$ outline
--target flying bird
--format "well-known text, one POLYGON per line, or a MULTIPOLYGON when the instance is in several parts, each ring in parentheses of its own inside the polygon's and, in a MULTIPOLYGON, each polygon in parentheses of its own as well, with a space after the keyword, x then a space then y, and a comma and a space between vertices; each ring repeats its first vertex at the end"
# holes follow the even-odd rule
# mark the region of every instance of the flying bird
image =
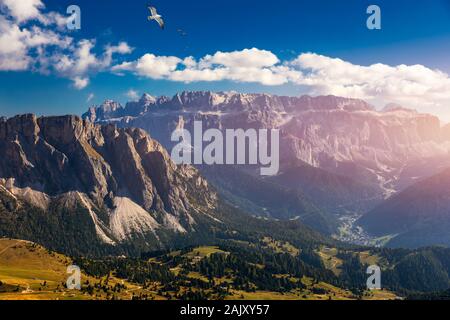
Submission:
POLYGON ((161 15, 157 13, 156 7, 150 6, 147 8, 150 10, 151 14, 151 16, 148 16, 148 20, 151 21, 153 20, 157 22, 161 29, 164 29, 164 24, 165 26, 164 20, 163 20, 161 15))
POLYGON ((183 29, 177 29, 177 31, 180 35, 184 37, 188 35, 187 34, 183 29))

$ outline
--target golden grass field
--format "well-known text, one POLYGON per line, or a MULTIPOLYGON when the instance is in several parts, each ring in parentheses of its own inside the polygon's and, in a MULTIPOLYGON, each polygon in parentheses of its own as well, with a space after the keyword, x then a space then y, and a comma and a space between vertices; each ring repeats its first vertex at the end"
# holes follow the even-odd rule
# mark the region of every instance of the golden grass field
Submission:
MULTIPOLYGON (((0 239, 0 280, 3 284, 3 287, 8 287, 8 292, 0 292, 0 299, 5 300, 38 300, 42 299, 46 300, 61 299, 83 299, 87 297, 82 296, 76 291, 63 290, 67 276, 66 271, 71 262, 67 257, 52 252, 48 252, 45 248, 27 241, 20 240, 0 239)), ((87 280, 87 277, 83 276, 83 281, 87 280)))
MULTIPOLYGON (((137 285, 115 278, 113 274, 106 278, 94 278, 82 273, 82 284, 105 284, 110 288, 119 283, 126 287, 119 292, 95 289, 92 295, 75 290, 68 290, 65 285, 68 276, 66 267, 72 264, 71 259, 63 255, 49 251, 43 247, 28 241, 8 239, 0 239, 0 300, 80 300, 131 299, 134 294, 144 294, 155 300, 167 299, 157 294, 161 283, 155 282, 145 289, 137 285)), ((300 290, 294 290, 288 293, 269 292, 265 291, 247 292, 231 289, 230 294, 226 299, 243 300, 345 300, 357 298, 350 292, 323 282, 316 283, 310 278, 305 277, 301 279, 291 277, 290 280, 296 282, 301 281, 307 288, 300 290), (314 294, 313 289, 323 289, 324 294, 314 294)), ((195 248, 184 255, 194 262, 205 258, 215 253, 229 254, 212 245, 195 248)), ((335 249, 323 247, 319 253, 327 268, 338 274, 341 261, 335 257, 336 253, 335 249)), ((365 292, 363 299, 376 300, 395 299, 396 295, 388 291, 381 290, 365 292)), ((264 239, 268 246, 278 250, 296 255, 299 251, 286 243, 277 243, 268 239, 264 239)), ((188 278, 209 282, 208 278, 197 272, 188 272, 188 278)), ((212 279, 217 283, 232 284, 233 277, 212 279)), ((372 257, 364 251, 361 258, 368 262, 376 262, 376 257, 372 257)), ((170 270, 176 275, 181 271, 181 265, 170 270)), ((172 297, 188 288, 179 288, 177 292, 169 292, 172 297)), ((281 277, 289 277, 289 275, 275 275, 281 277)), ((174 251, 174 256, 181 253, 174 251)))
MULTIPOLYGON (((106 299, 113 298, 101 290, 95 290, 93 295, 84 294, 77 290, 68 290, 66 287, 66 282, 69 275, 67 273, 67 266, 72 265, 72 260, 63 255, 49 251, 41 246, 27 241, 8 239, 0 239, 0 280, 3 284, 0 287, 0 300, 79 300, 106 299)), ((90 277, 82 273, 81 278, 82 283, 107 283, 109 287, 113 287, 117 283, 124 284, 127 288, 120 293, 114 298, 123 299, 131 299, 133 293, 145 293, 151 295, 156 299, 162 299, 155 292, 148 290, 143 290, 140 286, 123 281, 112 276, 107 280, 90 277)))

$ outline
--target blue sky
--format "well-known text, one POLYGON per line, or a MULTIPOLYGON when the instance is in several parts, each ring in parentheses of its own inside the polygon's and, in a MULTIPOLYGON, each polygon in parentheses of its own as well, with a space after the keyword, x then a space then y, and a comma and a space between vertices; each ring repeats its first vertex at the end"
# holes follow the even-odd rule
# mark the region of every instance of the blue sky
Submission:
MULTIPOLYGON (((23 31, 36 25, 45 31, 72 38, 73 48, 65 51, 68 56, 75 55, 79 42, 85 39, 94 43, 90 52, 100 60, 105 52, 105 46, 115 46, 124 42, 134 50, 126 53, 114 53, 112 61, 101 68, 91 66, 82 71, 65 70, 59 71, 50 66, 41 71, 35 63, 37 47, 44 48, 49 56, 59 51, 53 47, 35 46, 26 54, 31 60, 28 66, 17 70, 0 70, 0 115, 10 116, 18 113, 31 112, 39 114, 82 114, 90 104, 97 104, 108 98, 124 103, 134 94, 170 95, 183 90, 233 90, 245 92, 264 92, 287 95, 340 93, 363 98, 380 105, 390 102, 400 103, 447 118, 446 104, 450 98, 435 91, 448 89, 446 73, 450 73, 450 1, 439 0, 421 1, 307 0, 303 1, 283 0, 273 1, 249 0, 207 1, 151 0, 166 22, 166 29, 160 31, 156 23, 147 21, 148 11, 145 6, 150 1, 86 0, 24 0, 35 4, 42 1, 46 8, 39 7, 40 14, 46 15, 52 12, 64 15, 68 4, 78 4, 81 9, 82 30, 69 32, 51 24, 43 26, 36 16, 20 21, 8 7, 8 0, 0 0, 3 7, 2 14, 10 23, 9 27, 16 25, 23 31), (208 55, 214 57, 206 67, 192 66, 196 71, 207 69, 216 78, 203 81, 194 80, 190 82, 175 79, 173 71, 155 74, 151 65, 139 70, 138 61, 147 54, 162 57, 170 56, 181 60, 191 56, 197 64, 208 55), (233 62, 231 67, 222 61, 230 58, 213 56, 217 51, 228 53, 253 48, 260 50, 246 53, 265 60, 253 69, 256 79, 263 68, 271 77, 263 83, 243 76, 240 72, 248 73, 233 62), (367 30, 366 25, 366 9, 371 4, 376 4, 382 9, 382 30, 367 30), (294 78, 285 71, 280 75, 277 67, 286 66, 304 53, 314 53, 314 56, 304 56, 298 64, 289 68, 305 74, 312 68, 316 72, 307 79, 294 78), (393 67, 400 65, 423 65, 427 70, 416 68, 386 71, 390 76, 380 75, 379 67, 359 71, 357 66, 370 66, 378 63, 393 67), (404 76, 410 88, 396 96, 390 91, 403 80, 404 76), (364 74, 364 79, 377 78, 377 82, 358 87, 361 81, 359 73, 364 74), (418 97, 411 97, 416 87, 427 100, 416 104, 418 97), (87 85, 74 86, 74 77, 89 79, 87 85), (349 73, 352 80, 341 86, 337 79, 349 73), (112 68, 127 61, 130 65, 119 72, 112 72, 112 68), (233 69, 231 75, 219 76, 222 67, 233 69), (329 75, 334 69, 349 68, 343 73, 329 75), (277 63, 266 62, 272 56, 277 58, 277 63), (188 35, 182 36, 176 29, 183 29, 188 35), (338 58, 346 63, 335 62, 333 58, 338 58), (389 85, 379 84, 386 78, 389 85), (439 69, 443 74, 434 74, 435 69, 439 69), (445 83, 437 89, 435 83, 445 83), (372 92, 379 92, 380 96, 374 96, 372 92), (317 84, 323 80, 327 85, 317 84)), ((178 61, 176 70, 182 71, 189 67, 178 61)), ((1 47, 8 43, 0 39, 1 47)), ((0 66, 3 58, 0 47, 0 66)))

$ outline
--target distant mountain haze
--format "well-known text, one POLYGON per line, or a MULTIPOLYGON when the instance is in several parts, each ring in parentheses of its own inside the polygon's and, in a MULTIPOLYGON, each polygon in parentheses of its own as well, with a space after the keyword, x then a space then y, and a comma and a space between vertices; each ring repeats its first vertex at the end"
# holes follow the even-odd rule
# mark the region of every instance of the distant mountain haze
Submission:
POLYGON ((318 213, 307 223, 327 234, 337 232, 337 217, 352 214, 362 215, 380 205, 387 199, 423 178, 436 174, 450 166, 450 130, 435 116, 419 113, 396 104, 387 105, 383 110, 378 111, 365 101, 333 96, 312 96, 290 97, 261 94, 244 94, 232 92, 183 92, 172 97, 153 97, 145 93, 140 100, 122 106, 112 101, 106 101, 102 105, 90 108, 82 117, 92 122, 116 124, 120 127, 140 127, 170 150, 175 145, 170 139, 172 131, 181 127, 191 131, 194 121, 202 121, 204 128, 233 129, 265 128, 270 129, 276 128, 281 130, 281 144, 280 149, 281 167, 278 175, 264 179, 264 189, 244 188, 240 176, 250 174, 258 181, 262 181, 253 167, 235 167, 236 173, 223 174, 223 169, 215 167, 201 168, 221 195, 235 205, 260 215, 284 219, 304 219, 311 208, 316 208, 318 213), (272 194, 297 192, 302 204, 286 206, 286 202, 280 207, 281 200, 265 196, 267 184, 281 188, 272 194), (327 217, 319 222, 318 216, 327 217))
POLYGON ((388 234, 396 235, 388 244, 389 246, 402 247, 416 247, 432 245, 441 245, 450 246, 450 169, 447 169, 431 177, 420 180, 400 193, 393 196, 362 217, 359 222, 367 230, 375 235, 379 236, 388 234))

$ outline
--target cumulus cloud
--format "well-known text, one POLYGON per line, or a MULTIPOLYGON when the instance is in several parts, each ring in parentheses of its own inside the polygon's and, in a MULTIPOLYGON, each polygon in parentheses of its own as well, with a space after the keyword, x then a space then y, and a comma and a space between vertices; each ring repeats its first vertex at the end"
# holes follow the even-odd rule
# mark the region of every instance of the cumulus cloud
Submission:
POLYGON ((19 28, 0 16, 0 70, 7 71, 14 71, 23 70, 27 69, 30 63, 30 59, 27 54, 27 47, 23 40, 25 38, 25 34, 19 28))
POLYGON ((178 65, 182 60, 176 57, 166 56, 156 56, 152 54, 146 54, 136 61, 135 69, 138 74, 144 76, 156 79, 162 79, 162 78, 170 75, 174 71, 175 71, 178 65))
POLYGON ((4 8, 8 13, 11 16, 20 23, 32 19, 44 19, 39 11, 45 7, 41 0, 0 0, 0 6, 4 8))
POLYGON ((89 82, 89 78, 84 78, 77 76, 72 79, 73 81, 73 85, 75 88, 80 90, 83 89, 88 86, 89 82))
POLYGON ((113 54, 117 54, 124 55, 129 54, 133 52, 134 48, 130 47, 127 42, 120 42, 119 44, 115 46, 107 45, 105 51, 104 56, 103 63, 106 67, 110 66, 112 62, 113 54))
POLYGON ((176 70, 178 66, 182 61, 182 60, 176 57, 170 56, 157 56, 148 53, 144 55, 136 61, 130 62, 124 62, 111 68, 112 72, 117 74, 122 75, 124 71, 134 71, 137 75, 154 79, 161 79, 169 77, 176 70))
POLYGON ((126 92, 126 96, 130 99, 134 101, 137 100, 139 100, 139 95, 137 91, 132 89, 131 89, 126 92))
POLYGON ((213 55, 208 55, 200 60, 200 66, 204 68, 210 67, 213 65, 221 65, 226 67, 235 68, 241 68, 245 67, 250 68, 257 68, 270 67, 280 62, 276 55, 269 51, 253 48, 251 49, 245 49, 241 51, 225 52, 217 52, 213 55))
POLYGON ((421 111, 434 112, 428 107, 434 107, 434 110, 450 108, 450 80, 449 75, 439 70, 434 70, 421 65, 405 65, 391 66, 379 63, 367 66, 356 65, 337 58, 332 58, 312 53, 304 53, 289 64, 303 75, 292 82, 307 86, 313 94, 328 94, 365 99, 376 104, 382 104, 390 102, 396 102, 421 111))
POLYGON ((363 99, 378 106, 393 102, 422 111, 438 114, 448 113, 447 108, 450 108, 450 79, 449 75, 439 70, 434 70, 421 65, 404 65, 392 66, 380 63, 367 66, 357 65, 344 60, 311 53, 304 53, 289 61, 280 61, 277 56, 269 51, 253 48, 240 51, 226 52, 218 52, 203 57, 197 60, 193 57, 180 58, 173 56, 159 56, 149 53, 134 61, 125 62, 112 68, 116 73, 133 72, 139 76, 187 83, 202 81, 208 82, 228 80, 238 82, 253 82, 268 86, 282 85, 289 83, 301 86, 314 95, 333 95, 363 99))
POLYGON ((76 45, 72 47, 69 53, 63 54, 53 55, 54 65, 55 70, 61 75, 73 80, 75 89, 81 89, 88 85, 89 81, 89 74, 109 70, 113 60, 113 54, 127 54, 132 52, 132 48, 127 45, 129 44, 122 42, 115 46, 107 45, 102 55, 99 55, 93 52, 96 45, 94 40, 82 39, 76 45), (84 81, 80 81, 81 78, 84 81))
POLYGON ((125 41, 115 45, 107 45, 98 53, 95 40, 83 39, 77 41, 67 33, 67 29, 63 28, 68 18, 55 12, 44 12, 45 6, 41 0, 0 0, 0 71, 24 71, 29 70, 48 74, 53 72, 60 76, 73 80, 73 87, 77 89, 84 89, 89 83, 89 78, 92 73, 108 70, 114 61, 114 55, 123 55, 131 53, 133 49, 125 41))
POLYGON ((112 71, 116 73, 121 74, 126 71, 131 71, 140 76, 155 79, 164 79, 189 83, 197 81, 217 81, 228 80, 240 82, 255 82, 267 85, 280 85, 288 82, 291 74, 285 71, 283 67, 278 65, 280 61, 274 54, 269 51, 253 48, 240 51, 226 52, 217 52, 212 55, 207 55, 198 61, 191 57, 187 57, 183 59, 173 56, 158 56, 148 53, 135 61, 127 62, 112 67, 112 71))
POLYGON ((283 72, 279 65, 280 61, 276 55, 269 51, 252 48, 239 51, 227 52, 223 52, 219 51, 212 55, 206 55, 197 62, 191 56, 179 62, 184 68, 175 70, 167 78, 174 81, 192 82, 197 81, 216 81, 229 80, 239 82, 254 82, 269 86, 286 84, 289 80, 288 75, 283 72))
POLYGON ((134 50, 125 42, 120 42, 118 45, 114 46, 112 46, 108 45, 107 47, 106 54, 109 56, 113 54, 113 53, 128 54, 132 52, 134 50))

